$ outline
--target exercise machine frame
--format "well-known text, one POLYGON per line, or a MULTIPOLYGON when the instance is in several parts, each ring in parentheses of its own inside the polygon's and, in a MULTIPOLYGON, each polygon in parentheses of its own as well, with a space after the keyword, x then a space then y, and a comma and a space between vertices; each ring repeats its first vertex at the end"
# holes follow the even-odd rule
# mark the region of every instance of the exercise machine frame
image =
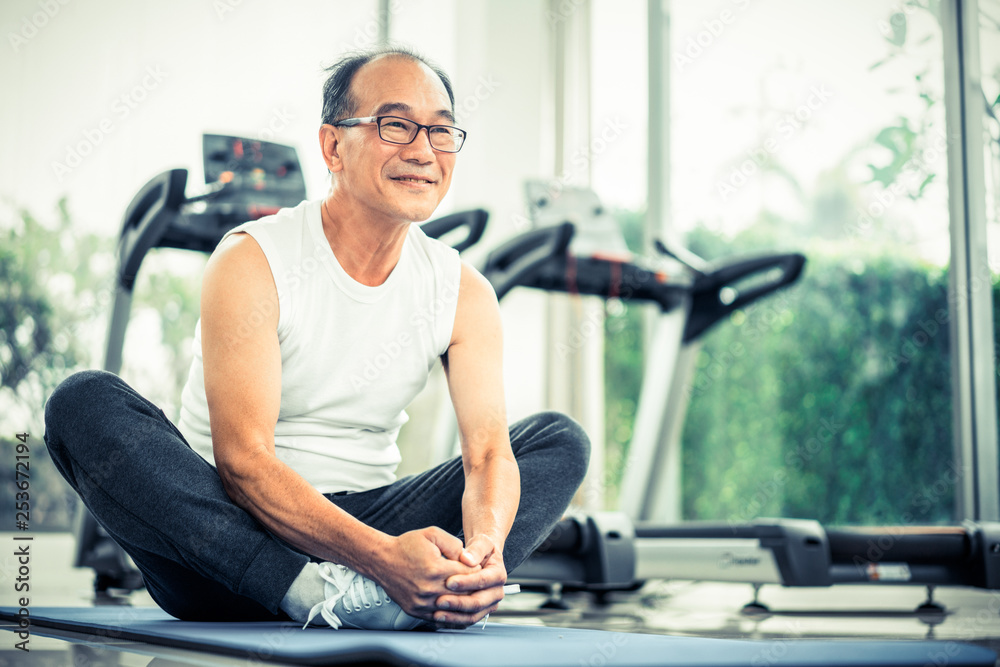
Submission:
MULTIPOLYGON (((561 521, 540 548, 510 575, 511 581, 553 592, 577 589, 600 593, 635 589, 648 579, 678 579, 744 582, 753 585, 754 597, 745 610, 766 611, 757 596, 765 583, 799 588, 840 584, 914 584, 927 586, 928 599, 914 611, 921 613, 945 611, 933 599, 934 586, 947 585, 1000 589, 1000 523, 967 523, 961 526, 824 528, 817 520, 759 519, 744 523, 662 521, 680 516, 669 484, 679 484, 680 447, 679 438, 699 337, 733 312, 794 283, 801 274, 806 258, 797 253, 740 258, 710 264, 683 249, 671 249, 659 240, 655 244, 660 257, 673 260, 672 270, 642 257, 596 252, 577 256, 565 238, 578 230, 569 221, 533 230, 514 238, 488 256, 484 271, 501 296, 517 286, 654 304, 660 311, 647 352, 647 365, 622 487, 621 511, 570 517, 561 521), (510 276, 507 268, 528 254, 534 256, 534 271, 510 276), (553 251, 546 262, 538 257, 543 248, 553 251)), ((536 220, 551 222, 565 218, 606 228, 598 219, 605 216, 593 193, 575 194, 570 200, 583 209, 576 211, 529 186, 529 207, 536 220)), ((604 242, 581 244, 582 248, 623 245, 604 242)))

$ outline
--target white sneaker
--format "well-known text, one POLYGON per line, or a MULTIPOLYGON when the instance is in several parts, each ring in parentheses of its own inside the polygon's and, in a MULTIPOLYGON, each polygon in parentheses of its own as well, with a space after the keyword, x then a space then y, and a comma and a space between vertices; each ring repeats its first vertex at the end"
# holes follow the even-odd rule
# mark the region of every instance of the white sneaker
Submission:
POLYGON ((318 614, 333 629, 345 628, 379 630, 407 630, 430 624, 424 620, 407 615, 400 606, 390 599, 383 588, 373 581, 342 565, 325 562, 319 565, 320 574, 326 582, 324 591, 327 598, 313 607, 306 622, 307 627, 318 614))

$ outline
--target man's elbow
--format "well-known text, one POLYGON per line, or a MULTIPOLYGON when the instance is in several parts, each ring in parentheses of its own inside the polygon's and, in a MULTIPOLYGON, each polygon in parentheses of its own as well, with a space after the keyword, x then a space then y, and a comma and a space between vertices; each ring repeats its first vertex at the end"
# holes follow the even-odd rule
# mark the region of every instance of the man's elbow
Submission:
POLYGON ((217 469, 223 488, 232 501, 237 505, 245 509, 249 503, 248 484, 248 477, 237 469, 230 465, 217 462, 217 469))
POLYGON ((221 447, 217 445, 213 451, 217 470, 225 491, 235 503, 245 508, 250 502, 253 487, 259 483, 259 478, 263 472, 260 457, 260 453, 248 448, 221 447))
POLYGON ((484 472, 491 472, 498 469, 502 469, 508 474, 519 478, 519 470, 516 459, 513 454, 509 449, 505 450, 491 449, 482 453, 482 455, 470 461, 469 468, 469 473, 484 472))

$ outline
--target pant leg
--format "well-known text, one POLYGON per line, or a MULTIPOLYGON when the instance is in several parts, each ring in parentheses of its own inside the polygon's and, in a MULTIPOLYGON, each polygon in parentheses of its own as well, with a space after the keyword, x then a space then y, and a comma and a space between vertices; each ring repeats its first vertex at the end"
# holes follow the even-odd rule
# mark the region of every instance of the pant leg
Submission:
MULTIPOLYGON (((562 516, 583 480, 589 460, 590 448, 589 438, 577 422, 560 413, 548 411, 533 415, 510 426, 511 446, 519 468, 521 492, 518 510, 504 548, 504 563, 511 572, 542 543, 562 516)), ((465 486, 462 459, 457 457, 421 473, 409 476, 389 485, 368 491, 327 496, 337 505, 368 525, 392 535, 434 525, 458 536, 462 535, 461 504, 465 486)))
POLYGON ((571 418, 558 412, 546 411, 517 422, 510 429, 512 446, 518 442, 518 460, 522 493, 515 521, 516 530, 512 529, 505 547, 505 564, 510 572, 523 562, 546 539, 565 512, 584 479, 588 468, 590 455, 590 440, 583 428, 571 418))
POLYGON ((181 434, 160 410, 115 375, 102 371, 82 371, 65 380, 47 401, 45 412, 45 442, 56 466, 103 527, 135 561, 154 600, 168 613, 186 620, 269 620, 284 618, 277 605, 309 558, 287 547, 229 499, 215 469, 189 447, 181 434))

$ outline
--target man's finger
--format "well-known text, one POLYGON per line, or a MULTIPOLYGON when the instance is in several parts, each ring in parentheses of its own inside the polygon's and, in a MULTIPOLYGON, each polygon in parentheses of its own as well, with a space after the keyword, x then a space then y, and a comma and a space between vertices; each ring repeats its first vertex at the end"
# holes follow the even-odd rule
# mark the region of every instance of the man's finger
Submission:
POLYGON ((463 595, 441 595, 436 602, 437 609, 452 612, 475 614, 495 605, 502 601, 504 593, 501 587, 495 587, 463 595))
POLYGON ((500 586, 505 583, 506 577, 504 572, 491 568, 487 568, 474 573, 466 574, 456 574, 447 578, 446 583, 447 589, 454 592, 473 591, 477 591, 500 586))
POLYGON ((479 622, 488 614, 495 612, 498 608, 498 604, 494 604, 473 614, 458 612, 439 611, 435 613, 433 617, 434 621, 438 627, 453 628, 465 628, 479 622))
POLYGON ((448 533, 442 529, 431 526, 425 532, 427 539, 433 543, 441 552, 444 556, 450 560, 462 562, 460 559, 463 551, 462 541, 458 538, 448 533))
POLYGON ((464 564, 472 566, 479 565, 485 565, 486 561, 492 556, 495 550, 495 545, 488 538, 481 536, 477 536, 469 541, 461 556, 461 560, 464 564))

